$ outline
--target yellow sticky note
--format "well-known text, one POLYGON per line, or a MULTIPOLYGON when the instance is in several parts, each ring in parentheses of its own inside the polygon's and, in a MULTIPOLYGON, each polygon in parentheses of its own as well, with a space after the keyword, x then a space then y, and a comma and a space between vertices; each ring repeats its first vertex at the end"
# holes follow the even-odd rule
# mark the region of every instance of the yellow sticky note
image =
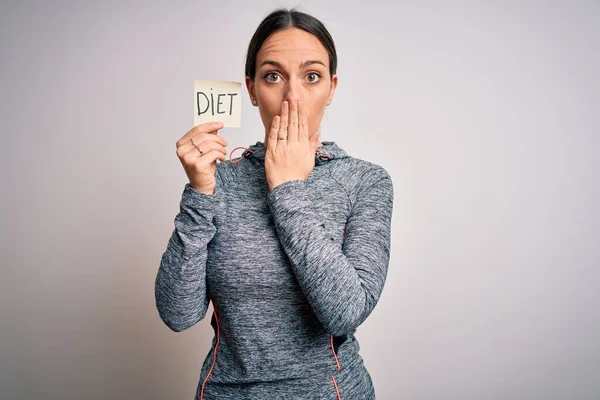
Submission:
POLYGON ((194 126, 206 122, 223 122, 224 127, 241 127, 241 82, 194 80, 194 102, 195 106, 194 121, 194 126))

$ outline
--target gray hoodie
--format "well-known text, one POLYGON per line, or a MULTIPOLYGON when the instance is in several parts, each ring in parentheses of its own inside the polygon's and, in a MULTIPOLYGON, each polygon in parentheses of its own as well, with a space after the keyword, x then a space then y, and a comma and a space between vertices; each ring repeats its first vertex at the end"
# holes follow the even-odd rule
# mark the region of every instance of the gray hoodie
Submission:
POLYGON ((162 257, 155 284, 156 305, 161 318, 168 327, 177 332, 187 329, 205 317, 209 303, 213 303, 212 325, 215 332, 212 346, 203 363, 199 381, 204 385, 280 381, 332 373, 359 360, 359 345, 354 335, 357 328, 371 313, 382 293, 389 264, 393 189, 391 177, 383 167, 350 156, 334 142, 324 142, 315 155, 315 167, 307 180, 288 181, 269 191, 264 170, 265 145, 258 141, 238 159, 217 164, 215 195, 206 195, 185 184, 172 236, 162 257))

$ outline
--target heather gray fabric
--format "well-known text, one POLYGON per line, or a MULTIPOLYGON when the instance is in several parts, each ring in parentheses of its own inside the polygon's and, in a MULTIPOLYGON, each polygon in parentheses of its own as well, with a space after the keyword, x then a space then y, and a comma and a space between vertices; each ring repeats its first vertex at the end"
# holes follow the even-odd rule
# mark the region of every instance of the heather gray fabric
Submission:
POLYGON ((342 400, 375 398, 372 381, 359 354, 359 345, 354 334, 376 305, 384 286, 389 260, 393 190, 391 177, 382 167, 350 156, 333 142, 323 142, 315 157, 315 167, 307 180, 288 181, 269 192, 264 169, 265 146, 261 141, 245 151, 237 163, 218 163, 216 175, 217 185, 213 196, 197 192, 188 183, 184 188, 174 230, 160 264, 155 284, 156 305, 162 319, 173 331, 183 331, 204 318, 211 299, 214 307, 211 323, 215 331, 212 348, 206 356, 201 370, 197 394, 205 399, 338 399, 336 384, 342 400))

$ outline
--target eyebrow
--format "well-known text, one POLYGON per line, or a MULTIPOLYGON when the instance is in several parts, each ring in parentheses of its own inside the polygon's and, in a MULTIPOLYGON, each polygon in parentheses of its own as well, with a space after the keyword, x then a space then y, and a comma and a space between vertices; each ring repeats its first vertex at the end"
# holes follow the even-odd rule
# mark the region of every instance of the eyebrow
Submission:
MULTIPOLYGON (((309 60, 307 61, 306 61, 300 65, 300 68, 305 68, 311 65, 315 64, 319 64, 325 67, 326 67, 324 63, 322 61, 318 60, 309 60)), ((285 69, 282 64, 276 61, 270 60, 266 60, 261 63, 260 67, 264 66, 265 65, 272 65, 276 67, 281 69, 285 69)))

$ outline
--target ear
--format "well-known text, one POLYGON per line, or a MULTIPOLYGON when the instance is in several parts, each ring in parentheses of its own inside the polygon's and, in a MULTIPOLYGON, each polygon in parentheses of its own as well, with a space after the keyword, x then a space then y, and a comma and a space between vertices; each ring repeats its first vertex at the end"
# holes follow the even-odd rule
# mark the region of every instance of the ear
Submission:
POLYGON ((257 105, 255 92, 254 83, 250 78, 251 77, 246 76, 245 81, 246 85, 249 95, 251 103, 255 106, 257 105))
POLYGON ((328 105, 332 102, 338 82, 338 78, 337 74, 332 75, 330 91, 329 93, 327 105, 328 105))

